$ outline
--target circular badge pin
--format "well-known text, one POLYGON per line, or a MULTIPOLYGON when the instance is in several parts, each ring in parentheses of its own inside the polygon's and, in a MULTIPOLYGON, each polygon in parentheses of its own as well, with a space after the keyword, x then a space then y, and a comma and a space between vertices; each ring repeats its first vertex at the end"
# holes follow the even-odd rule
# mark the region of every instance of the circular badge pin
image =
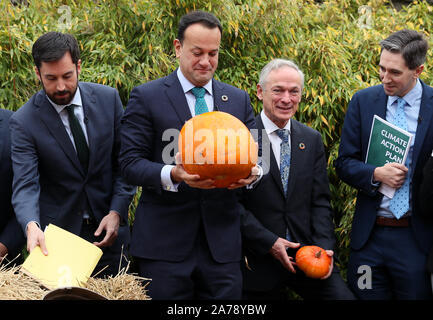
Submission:
POLYGON ((299 149, 304 150, 306 146, 305 145, 305 144, 301 142, 300 144, 299 142, 299 149))
POLYGON ((227 100, 228 102, 228 96, 226 95, 222 95, 221 97, 222 101, 226 102, 227 100))

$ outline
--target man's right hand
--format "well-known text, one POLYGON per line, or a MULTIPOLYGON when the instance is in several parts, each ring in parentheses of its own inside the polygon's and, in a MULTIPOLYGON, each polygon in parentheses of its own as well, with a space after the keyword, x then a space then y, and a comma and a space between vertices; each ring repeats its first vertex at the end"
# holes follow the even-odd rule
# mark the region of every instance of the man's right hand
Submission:
POLYGON ((300 243, 294 243, 282 238, 278 238, 275 242, 270 250, 271 255, 276 259, 280 261, 282 265, 292 273, 296 273, 294 266, 297 264, 293 261, 293 257, 288 256, 287 252, 287 248, 298 248, 300 245, 300 243))
POLYGON ((212 189, 216 188, 215 185, 215 181, 212 179, 208 179, 202 180, 198 174, 188 174, 185 170, 182 164, 180 153, 178 152, 175 157, 176 165, 171 171, 171 178, 173 182, 178 183, 183 181, 191 187, 195 188, 206 189, 212 189))
POLYGON ((374 181, 378 181, 384 183, 393 188, 399 188, 403 185, 406 175, 409 169, 402 164, 396 163, 388 163, 383 166, 375 168, 373 176, 374 181))
POLYGON ((27 227, 27 248, 28 252, 31 252, 36 246, 40 247, 42 252, 44 255, 48 255, 48 252, 46 247, 44 234, 42 231, 35 222, 30 222, 27 227))

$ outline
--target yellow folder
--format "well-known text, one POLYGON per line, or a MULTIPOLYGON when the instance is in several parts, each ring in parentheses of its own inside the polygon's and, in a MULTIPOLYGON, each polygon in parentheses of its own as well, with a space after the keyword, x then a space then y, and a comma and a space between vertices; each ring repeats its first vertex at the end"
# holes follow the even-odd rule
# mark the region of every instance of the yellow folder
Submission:
POLYGON ((63 287, 69 287, 76 286, 83 287, 93 271, 102 255, 102 250, 96 246, 74 234, 52 224, 48 224, 44 232, 48 253, 47 257, 43 254, 39 246, 33 249, 21 267, 21 271, 31 276, 40 282, 49 289, 53 289, 63 287))

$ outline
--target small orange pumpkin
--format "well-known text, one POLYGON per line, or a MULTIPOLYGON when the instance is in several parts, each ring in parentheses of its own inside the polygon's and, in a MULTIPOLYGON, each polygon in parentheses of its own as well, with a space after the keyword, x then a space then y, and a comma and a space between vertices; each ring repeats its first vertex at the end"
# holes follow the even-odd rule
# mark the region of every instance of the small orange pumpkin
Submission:
POLYGON ((299 269, 303 271, 307 277, 318 279, 323 277, 328 274, 330 267, 332 259, 327 254, 325 250, 317 246, 304 246, 298 250, 295 257, 296 263, 299 269))
POLYGON ((238 119, 230 114, 219 111, 214 111, 195 116, 186 122, 182 128, 179 137, 178 144, 183 166, 186 172, 190 174, 198 174, 201 179, 214 179, 216 188, 225 188, 240 179, 248 177, 252 168, 257 162, 257 146, 248 128, 238 119))

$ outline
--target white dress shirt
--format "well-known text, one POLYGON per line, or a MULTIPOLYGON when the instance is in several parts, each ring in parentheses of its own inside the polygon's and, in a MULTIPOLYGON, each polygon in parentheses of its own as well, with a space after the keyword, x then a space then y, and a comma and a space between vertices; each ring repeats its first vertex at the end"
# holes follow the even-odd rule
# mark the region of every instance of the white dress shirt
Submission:
MULTIPOLYGON (((182 73, 180 67, 177 70, 177 76, 179 80, 185 95, 188 105, 190 111, 193 118, 195 115, 195 105, 196 99, 190 90, 195 87, 182 73)), ((165 165, 161 171, 161 184, 164 190, 176 192, 178 187, 179 183, 173 183, 170 175, 173 165, 165 165)), ((206 90, 204 98, 209 111, 213 111, 214 107, 212 84, 212 78, 207 84, 203 86, 206 90)))
POLYGON ((87 144, 89 144, 86 126, 84 120, 84 113, 80 91, 78 85, 76 92, 73 98, 69 104, 65 105, 58 105, 55 103, 47 96, 47 98, 52 105, 58 113, 65 128, 68 134, 75 149, 75 145, 73 136, 71 131, 69 122, 68 113, 65 107, 73 104, 77 106, 74 109, 74 113, 79 122, 79 123, 82 128, 87 144))
MULTIPOLYGON (((280 128, 267 117, 263 110, 261 112, 261 118, 265 129, 272 147, 273 152, 277 163, 278 167, 280 167, 280 150, 281 146, 280 146, 282 141, 280 137, 278 135, 276 131, 280 128)), ((289 145, 291 145, 291 134, 290 136, 291 123, 290 118, 289 120, 283 129, 284 129, 288 130, 289 134, 289 145)))

